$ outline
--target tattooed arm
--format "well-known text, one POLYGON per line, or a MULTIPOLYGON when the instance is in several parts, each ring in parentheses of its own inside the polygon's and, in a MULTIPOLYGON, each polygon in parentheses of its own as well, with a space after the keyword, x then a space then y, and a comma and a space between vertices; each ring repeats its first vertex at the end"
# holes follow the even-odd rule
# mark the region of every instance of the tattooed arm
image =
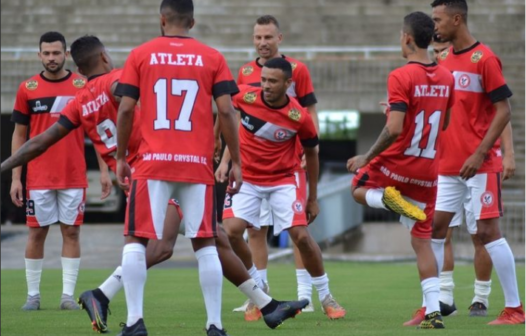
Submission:
POLYGON ((386 125, 375 143, 365 155, 356 156, 348 160, 347 165, 347 169, 351 172, 355 173, 360 168, 366 165, 377 156, 391 146, 402 132, 405 113, 397 111, 391 111, 386 125))
POLYGON ((67 135, 70 131, 57 122, 51 126, 44 132, 26 142, 10 157, 1 163, 1 172, 4 172, 27 163, 42 154, 50 147, 67 135))

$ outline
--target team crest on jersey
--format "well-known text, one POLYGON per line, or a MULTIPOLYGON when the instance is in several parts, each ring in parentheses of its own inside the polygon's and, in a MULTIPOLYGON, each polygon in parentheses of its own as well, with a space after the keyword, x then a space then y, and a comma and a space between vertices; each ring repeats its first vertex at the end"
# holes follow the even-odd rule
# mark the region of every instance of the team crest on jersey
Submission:
POLYGON ((302 202, 298 200, 297 200, 292 204, 293 210, 296 214, 302 214, 304 212, 304 208, 302 202))
POLYGON ((487 191, 482 194, 480 199, 483 207, 491 207, 494 203, 494 196, 492 192, 488 191, 487 191))
POLYGON ((248 92, 243 96, 243 100, 247 103, 252 104, 256 101, 257 95, 255 92, 248 92))
POLYGON ((471 58, 471 62, 474 63, 476 63, 480 61, 483 56, 483 55, 482 51, 476 51, 472 54, 471 58))
POLYGON ((26 89, 30 90, 34 90, 37 89, 38 85, 38 81, 34 80, 31 80, 27 81, 25 85, 26 89))
POLYGON ((274 138, 279 141, 280 141, 284 140, 287 136, 287 131, 283 129, 277 129, 274 134, 274 138))
POLYGON ((73 79, 73 85, 77 88, 83 88, 85 86, 86 82, 84 79, 78 78, 77 79, 73 79))
POLYGON ((252 66, 247 66, 242 69, 242 73, 244 76, 248 76, 253 73, 254 69, 252 66))
POLYGON ((441 53, 439 56, 440 60, 445 60, 449 54, 449 49, 447 49, 442 52, 441 53))
POLYGON ((471 80, 469 76, 465 74, 464 74, 460 76, 458 82, 460 87, 465 89, 465 88, 469 87, 471 80))
POLYGON ((292 71, 294 71, 296 69, 297 65, 297 63, 293 62, 289 63, 291 64, 292 71))
POLYGON ((295 121, 299 121, 301 117, 301 115, 300 111, 294 108, 290 110, 288 114, 289 118, 295 121))

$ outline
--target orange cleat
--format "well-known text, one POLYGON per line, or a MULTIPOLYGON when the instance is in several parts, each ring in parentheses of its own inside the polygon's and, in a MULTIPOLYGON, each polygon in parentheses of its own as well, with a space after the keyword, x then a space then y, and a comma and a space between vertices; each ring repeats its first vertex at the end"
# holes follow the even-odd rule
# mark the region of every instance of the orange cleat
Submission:
POLYGON ((519 307, 513 308, 507 307, 502 311, 497 319, 488 323, 490 325, 502 325, 525 324, 525 315, 522 303, 519 307))
POLYGON ((262 318, 262 314, 259 308, 251 301, 250 301, 245 311, 245 321, 251 322, 253 321, 257 321, 262 318))
POLYGON ((344 317, 345 317, 346 313, 345 309, 337 303, 335 299, 333 298, 331 294, 329 294, 323 299, 322 304, 322 309, 329 319, 333 320, 336 319, 340 319, 344 317))
POLYGON ((412 319, 404 323, 403 326, 418 326, 422 323, 421 322, 425 320, 425 317, 426 307, 423 307, 419 309, 414 312, 412 319))

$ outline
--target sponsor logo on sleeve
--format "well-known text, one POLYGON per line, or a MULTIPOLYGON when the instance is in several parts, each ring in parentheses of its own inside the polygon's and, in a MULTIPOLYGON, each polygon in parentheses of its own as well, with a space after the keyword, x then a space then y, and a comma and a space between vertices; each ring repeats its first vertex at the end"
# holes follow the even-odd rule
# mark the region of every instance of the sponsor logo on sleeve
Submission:
POLYGON ((84 87, 86 83, 87 82, 83 79, 79 78, 75 79, 73 79, 73 84, 76 88, 80 88, 79 89, 84 87))
POLYGON ((482 51, 476 51, 472 54, 471 58, 471 62, 474 63, 476 63, 480 61, 483 56, 483 55, 482 51))
POLYGON ((28 81, 27 81, 25 85, 26 89, 31 90, 36 90, 38 86, 38 81, 34 80, 30 80, 28 81))
POLYGON ((295 121, 299 121, 301 117, 301 112, 298 110, 294 108, 290 110, 288 114, 289 118, 295 121))
POLYGON ((254 69, 252 66, 247 66, 242 69, 242 73, 244 76, 248 76, 253 73, 254 69))
POLYGON ((447 49, 443 51, 439 56, 440 60, 445 60, 449 54, 449 49, 447 49))
POLYGON ((256 101, 257 95, 255 92, 248 92, 243 96, 243 100, 247 103, 252 104, 256 101))

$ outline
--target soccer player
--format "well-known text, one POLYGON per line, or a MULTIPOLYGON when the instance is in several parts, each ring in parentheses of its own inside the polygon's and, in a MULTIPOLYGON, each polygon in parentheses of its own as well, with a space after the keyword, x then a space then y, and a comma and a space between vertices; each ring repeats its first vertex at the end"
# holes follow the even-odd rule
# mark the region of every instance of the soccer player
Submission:
POLYGON ((440 55, 440 63, 455 75, 455 102, 451 126, 441 144, 443 150, 440 161, 438 189, 433 234, 440 269, 442 269, 444 254, 443 243, 454 214, 467 202, 477 224, 476 236, 485 247, 492 261, 504 292, 505 308, 498 318, 489 324, 519 324, 525 321, 524 313, 518 291, 514 258, 506 239, 502 237, 499 227, 499 218, 502 214, 501 191, 502 156, 498 139, 504 131, 502 139, 505 150, 512 148, 511 140, 510 111, 509 98, 512 94, 504 79, 500 60, 491 50, 472 36, 467 25, 468 6, 465 0, 436 0, 431 4, 436 33, 441 40, 451 42, 452 48, 440 55))
MULTIPOLYGON (((63 287, 60 308, 67 310, 79 309, 73 297, 80 264, 80 247, 79 242, 80 226, 83 222, 85 195, 87 184, 83 134, 80 130, 71 134, 50 151, 28 165, 26 181, 27 194, 26 207, 27 224, 29 231, 25 254, 26 276, 28 291, 27 300, 21 309, 26 310, 40 310, 40 285, 44 253, 44 245, 50 225, 59 222, 63 241, 62 251, 63 287)), ((38 54, 44 68, 42 72, 21 83, 17 93, 12 117, 15 127, 12 138, 12 153, 16 152, 27 140, 29 131, 29 138, 34 138, 45 130, 58 119, 61 111, 67 103, 85 84, 85 80, 80 76, 64 68, 68 54, 64 36, 57 32, 47 32, 40 37, 38 54)), ((13 202, 18 208, 23 206, 23 189, 21 179, 22 167, 16 167, 12 173, 12 182, 10 194, 13 202)))
POLYGON ((438 144, 442 131, 447 128, 453 92, 454 79, 448 71, 430 60, 427 50, 433 36, 434 24, 429 16, 421 12, 414 12, 405 17, 400 41, 403 55, 408 61, 406 65, 391 72, 388 79, 388 97, 390 109, 386 125, 376 142, 366 154, 354 157, 347 162, 349 172, 358 172, 353 180, 352 187, 353 196, 357 202, 375 208, 390 209, 403 215, 399 221, 411 230, 411 243, 416 255, 422 290, 427 303, 425 319, 421 322, 420 327, 425 329, 444 328, 439 306, 439 272, 431 244, 432 222, 436 193, 436 185, 438 174, 438 144), (417 206, 416 210, 424 209, 424 216, 420 216, 419 212, 408 205, 417 206), (407 214, 402 210, 410 208, 407 214))
POLYGON ((282 230, 287 230, 292 240, 298 247, 304 264, 318 292, 324 311, 331 320, 345 317, 345 311, 333 298, 329 289, 329 280, 324 270, 320 249, 307 230, 307 225, 313 221, 319 212, 317 199, 318 159, 316 147, 318 143, 317 133, 310 114, 293 98, 288 97, 286 93, 292 82, 292 65, 284 58, 272 58, 264 64, 261 75, 261 88, 246 85, 233 99, 235 108, 241 112, 240 142, 243 165, 243 177, 245 181, 238 194, 226 196, 223 215, 223 223, 233 249, 252 275, 255 269, 249 247, 242 237, 246 227, 260 228, 260 210, 262 199, 267 200, 273 213, 274 221, 274 234, 279 235, 282 230), (309 194, 306 201, 302 200, 295 173, 299 167, 296 144, 297 138, 300 139, 305 151, 307 171, 309 175, 309 194))
MULTIPOLYGON (((279 45, 283 38, 276 18, 270 15, 265 15, 258 18, 254 27, 253 42, 259 57, 241 67, 238 73, 237 84, 245 84, 257 87, 261 86, 261 71, 266 61, 270 59, 280 57, 290 62, 292 66, 292 83, 287 92, 290 97, 295 97, 303 108, 304 106, 311 116, 318 132, 318 122, 316 108, 317 101, 309 72, 305 64, 288 56, 283 55, 279 53, 279 45)), ((267 236, 268 228, 272 223, 272 213, 267 201, 263 199, 260 220, 261 230, 248 229, 248 242, 256 268, 262 281, 260 285, 268 291, 268 280, 267 276, 268 254, 267 236)), ((293 245, 297 282, 297 291, 299 300, 308 299, 310 303, 302 312, 314 312, 314 307, 312 303, 312 280, 304 266, 298 248, 293 245)), ((233 310, 245 312, 245 319, 250 322, 259 319, 262 315, 253 304, 247 301, 244 305, 233 310)), ((306 173, 302 166, 298 164, 298 175, 300 191, 304 200, 306 197, 306 173)), ((225 179, 228 169, 227 156, 217 171, 220 175, 220 181, 225 179)), ((303 154, 301 143, 297 142, 298 154, 295 158, 301 162, 303 154)))
MULTIPOLYGON (((28 141, 18 152, 2 164, 2 172, 32 159, 74 130, 81 128, 93 142, 95 147, 110 168, 115 172, 116 162, 114 155, 116 148, 116 127, 118 103, 121 99, 113 94, 122 70, 113 70, 112 62, 101 41, 96 36, 85 36, 75 40, 71 46, 71 54, 80 72, 88 78, 88 84, 78 92, 75 98, 62 112, 60 119, 41 135, 28 141)), ((220 230, 217 239, 218 251, 225 277, 255 301, 265 313, 265 321, 269 327, 274 328, 285 319, 296 314, 297 310, 306 305, 308 302, 277 302, 261 291, 250 277, 238 257, 233 253, 225 233, 220 230), (282 309, 287 305, 291 306, 288 310, 282 309)), ((80 297, 80 303, 88 313, 95 329, 100 332, 107 332, 107 314, 109 301, 122 287, 121 277, 122 273, 120 265, 107 280, 97 289, 84 292, 80 297)), ((177 235, 182 214, 177 203, 172 200, 167 212, 162 240, 154 240, 147 246, 146 259, 148 268, 171 257, 177 235)), ((141 132, 135 132, 128 148, 128 160, 131 166, 135 164, 141 132)))

